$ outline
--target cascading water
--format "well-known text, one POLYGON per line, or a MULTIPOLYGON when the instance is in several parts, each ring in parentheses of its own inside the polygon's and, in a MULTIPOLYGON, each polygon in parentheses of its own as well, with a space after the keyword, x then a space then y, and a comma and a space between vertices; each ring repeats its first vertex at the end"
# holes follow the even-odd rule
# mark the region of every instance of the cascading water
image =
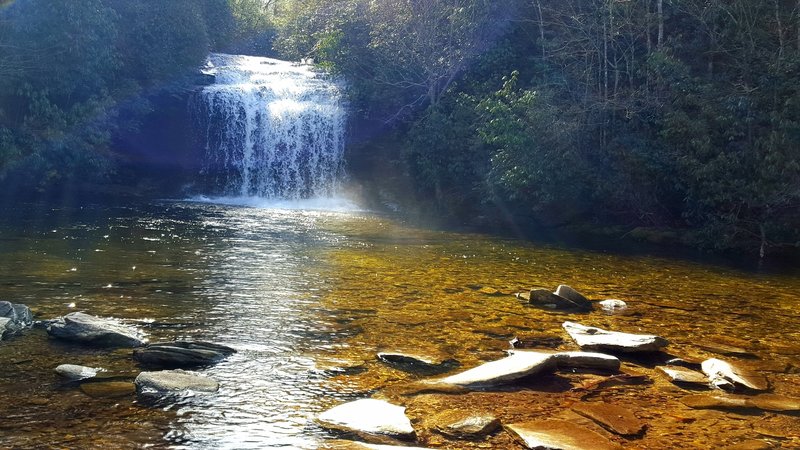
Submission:
POLYGON ((343 175, 343 160, 345 113, 340 85, 308 66, 268 58, 211 53, 206 71, 215 76, 215 83, 202 89, 195 103, 195 114, 205 133, 206 159, 202 175, 205 187, 211 195, 252 197, 293 200, 333 196, 343 175))

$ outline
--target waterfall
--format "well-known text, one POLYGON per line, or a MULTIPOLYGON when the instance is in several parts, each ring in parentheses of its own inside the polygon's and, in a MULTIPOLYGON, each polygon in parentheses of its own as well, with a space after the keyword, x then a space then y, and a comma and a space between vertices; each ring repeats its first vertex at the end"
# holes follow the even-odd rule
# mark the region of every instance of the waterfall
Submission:
POLYGON ((205 163, 201 175, 204 187, 212 195, 254 197, 291 200, 333 196, 344 173, 343 162, 345 113, 341 86, 310 66, 267 58, 219 54, 211 54, 205 72, 215 75, 215 83, 202 89, 195 100, 194 109, 205 143, 205 163))

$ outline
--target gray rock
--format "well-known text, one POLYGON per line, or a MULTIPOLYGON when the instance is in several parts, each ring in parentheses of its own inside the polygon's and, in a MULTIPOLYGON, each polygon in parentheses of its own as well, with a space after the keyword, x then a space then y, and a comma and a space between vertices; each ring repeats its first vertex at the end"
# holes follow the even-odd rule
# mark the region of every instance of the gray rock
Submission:
POLYGON ((215 364, 237 351, 233 348, 222 345, 199 341, 174 341, 176 342, 148 344, 144 347, 134 350, 133 355, 134 359, 147 366, 163 368, 187 368, 215 364))
POLYGON ((579 303, 556 294, 544 289, 534 289, 529 292, 528 297, 530 304, 543 308, 563 310, 586 311, 591 310, 591 303, 579 303))
POLYGON ((493 415, 486 413, 477 414, 468 412, 456 411, 447 411, 438 415, 433 418, 434 428, 439 432, 445 435, 458 439, 474 439, 484 437, 492 433, 500 428, 500 421, 493 415))
POLYGON ((658 366, 656 369, 667 376, 672 382, 677 383, 704 385, 709 385, 709 379, 702 373, 680 366, 658 366))
POLYGON ((717 385, 721 382, 724 383, 728 382, 738 386, 757 391, 763 391, 767 390, 769 386, 766 378, 760 375, 722 360, 712 358, 702 362, 701 367, 703 371, 708 377, 712 384, 717 385))
POLYGON ((379 352, 376 357, 381 361, 393 367, 407 372, 428 375, 441 374, 451 370, 459 366, 458 361, 451 359, 437 359, 432 357, 422 356, 398 352, 379 352))
POLYGON ((187 392, 187 391, 194 392, 207 393, 216 392, 220 385, 214 380, 208 377, 177 369, 179 370, 170 370, 147 372, 143 372, 138 375, 134 381, 137 395, 145 397, 160 397, 187 392))
POLYGON ((111 347, 139 347, 145 343, 141 335, 135 328, 124 325, 113 319, 102 318, 79 312, 75 312, 67 315, 52 323, 48 326, 47 331, 51 337, 72 341, 93 345, 111 347))
POLYGON ((623 311, 627 309, 627 303, 621 300, 615 299, 608 299, 598 302, 598 306, 604 311, 608 313, 612 313, 619 312, 623 311))
POLYGON ((32 326, 33 322, 32 315, 29 308, 22 304, 13 304, 7 301, 0 301, 0 340, 13 335, 18 334, 23 330, 32 326))
POLYGON ((436 384, 452 385, 464 387, 471 387, 490 386, 508 383, 537 373, 554 369, 555 365, 555 360, 552 354, 548 354, 530 351, 513 350, 507 358, 486 363, 463 372, 441 379, 430 382, 436 384))
POLYGON ((410 421, 405 414, 405 408, 381 400, 371 399, 362 399, 342 404, 330 409, 319 415, 318 420, 324 427, 351 432, 387 436, 404 439, 414 439, 416 435, 410 421))
POLYGON ((594 327, 590 327, 571 322, 564 322, 562 326, 576 343, 583 349, 615 351, 627 353, 632 352, 650 352, 657 351, 669 344, 667 340, 661 337, 653 335, 634 334, 609 331, 594 327))
POLYGON ((562 284, 557 287, 555 294, 561 297, 565 298, 578 305, 581 305, 585 307, 591 308, 591 302, 587 298, 571 287, 567 285, 562 284))
POLYGON ((12 328, 10 325, 14 322, 10 319, 5 317, 0 317, 0 340, 2 340, 5 335, 9 333, 9 335, 13 333, 12 328))
POLYGON ((529 449, 578 450, 621 450, 620 446, 610 441, 598 433, 567 421, 551 419, 553 420, 537 420, 507 425, 506 429, 529 449))
POLYGON ((620 360, 614 356, 601 353, 591 352, 561 352, 553 354, 556 364, 559 369, 568 368, 605 370, 610 371, 618 371, 621 365, 620 360))
POLYGON ((85 366, 69 364, 63 364, 55 367, 55 372, 62 377, 74 381, 86 379, 95 377, 100 369, 85 366))

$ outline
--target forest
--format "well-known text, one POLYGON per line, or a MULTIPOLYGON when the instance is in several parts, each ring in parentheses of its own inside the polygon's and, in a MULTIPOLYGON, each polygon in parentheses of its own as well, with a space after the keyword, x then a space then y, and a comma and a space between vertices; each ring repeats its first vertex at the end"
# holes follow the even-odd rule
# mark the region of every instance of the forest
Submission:
POLYGON ((800 0, 395 0, 84 0, 78 1, 0 0, 0 182, 41 191, 78 179, 108 180, 126 164, 126 156, 114 146, 118 135, 137 130, 154 107, 146 93, 194 73, 210 51, 263 55, 294 60, 305 58, 348 81, 352 115, 350 166, 372 168, 363 159, 390 161, 392 169, 414 189, 407 195, 423 208, 455 223, 475 223, 503 216, 537 225, 631 232, 660 230, 663 242, 762 255, 797 251, 800 246, 800 25, 800 0))

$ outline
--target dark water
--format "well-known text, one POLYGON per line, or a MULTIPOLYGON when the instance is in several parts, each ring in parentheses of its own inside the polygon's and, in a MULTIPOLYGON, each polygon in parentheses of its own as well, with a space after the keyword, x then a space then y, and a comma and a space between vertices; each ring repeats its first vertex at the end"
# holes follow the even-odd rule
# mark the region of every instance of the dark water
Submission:
MULTIPOLYGON (((0 343, 0 447, 35 448, 316 448, 334 437, 314 424, 313 417, 324 409, 348 399, 377 394, 406 406, 424 445, 446 448, 519 448, 502 431, 483 442, 456 442, 427 431, 427 418, 441 409, 489 409, 505 422, 566 415, 576 399, 568 390, 536 385, 511 392, 402 396, 391 391, 417 378, 376 361, 377 350, 404 350, 458 359, 466 367, 501 357, 510 337, 532 335, 565 336, 559 326, 565 319, 622 331, 655 333, 670 339, 669 353, 692 358, 720 357, 701 343, 718 343, 747 348, 754 356, 727 357, 767 376, 776 394, 800 397, 800 278, 797 273, 753 273, 720 266, 644 256, 621 256, 473 235, 414 229, 384 217, 355 212, 327 212, 166 202, 135 206, 99 206, 70 209, 34 206, 5 212, 0 220, 0 298, 29 305, 40 320, 78 311, 120 318, 140 327, 151 340, 202 339, 232 346, 239 352, 218 365, 199 371, 220 381, 219 393, 156 406, 140 405, 133 397, 91 398, 74 385, 63 384, 51 370, 61 363, 75 363, 127 374, 139 370, 127 350, 97 350, 51 341, 41 329, 0 343), (630 303, 630 314, 610 316, 597 311, 579 315, 555 314, 526 306, 511 295, 534 286, 553 288, 565 282, 594 298, 620 298, 630 303)), ((627 448, 711 448, 759 438, 777 447, 800 446, 800 418, 791 414, 730 412, 688 409, 679 399, 688 393, 660 379, 646 362, 632 361, 625 366, 653 377, 652 385, 609 390, 601 400, 625 404, 650 424, 646 435, 631 442, 611 436, 627 448)), ((578 373, 553 383, 573 385, 592 379, 578 373)), ((567 338, 562 349, 574 348, 567 338)))

